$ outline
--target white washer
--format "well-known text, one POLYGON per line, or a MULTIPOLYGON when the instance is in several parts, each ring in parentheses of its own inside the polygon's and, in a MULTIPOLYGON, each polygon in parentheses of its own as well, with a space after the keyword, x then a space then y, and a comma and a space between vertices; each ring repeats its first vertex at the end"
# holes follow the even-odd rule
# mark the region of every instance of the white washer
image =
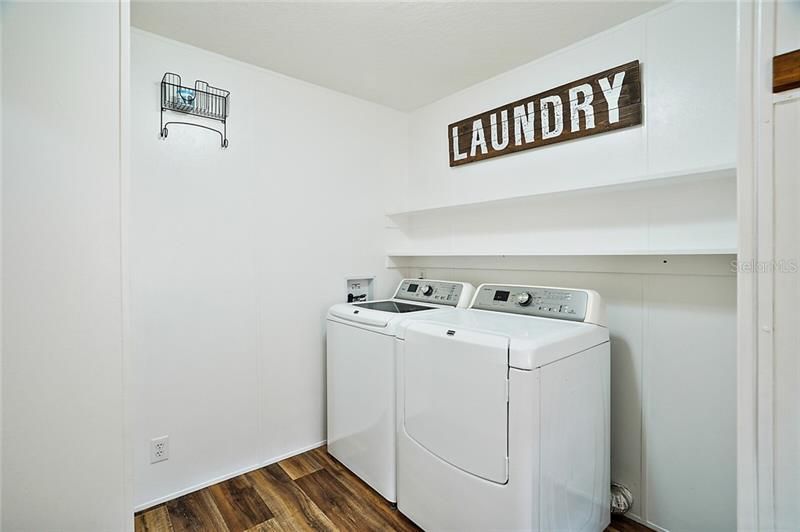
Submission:
POLYGON ((468 306, 475 288, 467 283, 431 280, 405 279, 400 283, 392 299, 348 304, 337 304, 330 308, 327 318, 327 431, 328 451, 341 462, 389 501, 396 502, 396 368, 394 335, 397 326, 406 316, 442 312, 452 308, 468 306))
POLYGON ((425 530, 471 530, 602 531, 609 525, 610 441, 610 351, 604 306, 599 295, 594 291, 560 288, 486 284, 479 287, 470 307, 408 318, 397 327, 398 387, 398 509, 425 530))

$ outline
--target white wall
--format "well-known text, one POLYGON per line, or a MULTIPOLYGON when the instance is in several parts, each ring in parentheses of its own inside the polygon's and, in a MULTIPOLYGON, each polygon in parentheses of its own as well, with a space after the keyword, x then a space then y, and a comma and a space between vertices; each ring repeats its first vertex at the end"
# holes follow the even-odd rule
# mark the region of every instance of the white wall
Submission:
POLYGON ((409 194, 389 204, 389 211, 419 209, 624 182, 735 164, 735 85, 735 2, 715 3, 676 3, 649 13, 555 53, 449 96, 411 113, 409 194), (457 120, 636 59, 642 62, 644 125, 452 168, 448 166, 447 125, 457 120))
POLYGON ((776 530, 800 530, 800 408, 800 363, 797 358, 800 344, 800 332, 797 326, 800 316, 797 303, 800 298, 800 270, 800 240, 796 231, 799 223, 800 189, 798 185, 798 171, 800 164, 797 147, 800 137, 800 98, 775 105, 775 219, 775 256, 784 266, 776 268, 774 283, 774 394, 774 489, 776 530))
POLYGON ((347 275, 376 274, 376 295, 388 295, 398 280, 398 273, 385 270, 382 240, 383 204, 390 184, 405 179, 406 143, 404 114, 134 29, 132 40, 132 88, 133 102, 130 265, 131 275, 131 328, 135 389, 134 469, 136 506, 141 507, 317 444, 325 439, 324 318, 328 306, 344 298, 347 275), (167 141, 159 140, 159 83, 165 71, 179 72, 186 84, 198 78, 231 91, 230 148, 222 151, 214 134, 194 128, 171 127, 167 141), (170 460, 153 465, 149 464, 149 439, 170 435, 170 460))
MULTIPOLYGON (((800 337, 797 326, 800 316, 797 303, 800 298, 800 282, 796 268, 800 263, 800 240, 797 236, 798 212, 800 205, 800 188, 797 181, 800 164, 797 147, 800 142, 800 95, 795 91, 795 98, 775 104, 774 110, 774 179, 775 185, 774 256, 788 268, 777 268, 774 279, 774 476, 775 525, 777 530, 787 531, 800 529, 800 428, 800 365, 797 354, 800 337)), ((776 3, 776 55, 800 49, 800 1, 794 0, 776 3)))
POLYGON ((600 292, 607 304, 612 344, 612 479, 627 485, 636 496, 631 516, 653 527, 673 531, 734 531, 736 512, 735 443, 735 315, 735 277, 730 271, 730 255, 702 259, 670 257, 666 266, 662 257, 572 258, 450 258, 406 259, 421 266, 407 266, 400 269, 408 277, 451 278, 479 284, 486 282, 591 288, 600 292))
POLYGON ((115 3, 3 3, 2 66, 2 225, 3 255, 2 288, 3 414, 2 529, 9 532, 19 530, 107 531, 124 529, 130 521, 129 508, 124 499, 120 256, 119 59, 119 6, 115 3))
MULTIPOLYGON (((564 81, 637 57, 643 60, 647 111, 645 127, 466 166, 456 180, 446 167, 445 124, 472 113, 553 86, 536 68, 519 69, 422 110, 411 118, 414 139, 407 153, 404 115, 137 31, 133 43, 133 171, 131 197, 131 292, 136 424, 134 439, 137 505, 146 504, 317 443, 324 438, 323 315, 328 305, 342 297, 345 274, 378 274, 378 295, 387 295, 399 274, 383 270, 381 205, 424 207, 627 180, 732 163, 731 73, 710 59, 732 47, 727 8, 699 6, 687 22, 685 5, 660 11, 586 42, 579 62, 557 55, 538 64, 564 81), (158 140, 158 81, 165 70, 179 71, 187 82, 199 77, 232 90, 231 148, 221 152, 208 132, 174 127, 167 142, 158 140), (712 72, 702 81, 647 69, 689 56, 699 60, 679 72, 712 72), (171 460, 151 466, 146 457, 150 437, 171 436, 171 460), (721 91, 718 100, 699 108, 691 105, 692 82, 721 91), (412 164, 410 197, 388 197, 387 183, 404 182, 407 154, 412 164), (708 126, 686 130, 672 113, 684 103, 708 126), (599 165, 588 175, 582 162, 592 157, 599 165), (667 37, 681 35, 680 47, 667 37), (691 45, 702 34, 702 46, 691 45)), ((123 494, 119 227, 118 78, 118 15, 116 5, 3 5, 2 118, 3 343, 3 529, 115 530, 127 523, 123 494)), ((469 280, 573 285, 598 289, 608 299, 614 345, 615 403, 615 476, 637 489, 637 511, 642 518, 669 530, 732 529, 732 426, 732 393, 733 281, 718 264, 706 273, 575 272, 568 262, 548 271, 526 266, 511 272, 501 259, 484 263, 426 267, 424 274, 469 280)))
POLYGON ((402 273, 471 281, 556 285, 595 288, 608 300, 612 340, 612 478, 632 487, 636 501, 632 516, 654 527, 672 531, 730 531, 736 527, 736 351, 736 282, 729 263, 736 249, 735 112, 736 16, 734 3, 673 3, 547 57, 461 91, 411 114, 409 183, 405 195, 388 202, 388 211, 424 209, 428 211, 391 216, 386 226, 387 251, 420 256, 392 259, 402 273), (643 126, 449 169, 446 126, 456 120, 634 59, 642 61, 645 114, 643 126), (545 254, 667 254, 641 257, 514 257, 545 254), (666 177, 670 181, 554 194, 548 193, 666 177), (712 255, 669 256, 689 252, 712 255))
POLYGON ((705 177, 651 182, 646 186, 630 185, 593 190, 522 198, 425 211, 408 215, 391 216, 386 228, 386 245, 389 255, 440 254, 447 253, 453 255, 580 254, 693 253, 735 252, 737 243, 736 212, 736 181, 734 171, 708 173, 705 177))
POLYGON ((776 24, 775 37, 775 54, 778 55, 794 51, 800 48, 800 0, 780 0, 775 3, 775 20, 776 24))
MULTIPOLYGON (((771 470, 774 476, 772 490, 775 529, 779 531, 800 530, 800 422, 800 364, 797 359, 800 336, 797 326, 800 316, 797 303, 800 298, 800 270, 800 240, 797 235, 800 188, 797 183, 800 164, 797 147, 800 142, 800 93, 796 90, 778 94, 779 101, 774 105, 773 126, 774 151, 773 168, 774 192, 774 219, 766 221, 770 226, 761 234, 765 245, 774 244, 773 254, 776 261, 773 280, 774 286, 772 311, 774 320, 773 353, 765 355, 771 356, 773 367, 772 383, 774 396, 771 440, 773 445, 771 470)), ((800 49, 800 1, 790 0, 775 3, 775 55, 800 49)), ((766 500, 770 494, 761 494, 766 500)))
MULTIPOLYGON (((0 302, 2 302, 2 215, 2 198, 3 146, 2 135, 3 131, 2 106, 3 99, 2 97, 3 89, 2 75, 3 69, 3 54, 2 50, 3 34, 3 5, 0 3, 0 302)), ((3 518, 2 509, 2 458, 3 454, 2 450, 3 432, 2 407, 2 306, 0 303, 0 527, 2 527, 3 518)))

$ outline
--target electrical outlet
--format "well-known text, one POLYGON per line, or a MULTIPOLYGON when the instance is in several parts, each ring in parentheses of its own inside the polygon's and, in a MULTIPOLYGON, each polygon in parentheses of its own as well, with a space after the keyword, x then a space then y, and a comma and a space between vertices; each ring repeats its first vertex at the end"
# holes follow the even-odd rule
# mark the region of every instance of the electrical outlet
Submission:
POLYGON ((152 464, 167 460, 169 457, 169 436, 162 436, 151 440, 150 453, 150 463, 152 464))

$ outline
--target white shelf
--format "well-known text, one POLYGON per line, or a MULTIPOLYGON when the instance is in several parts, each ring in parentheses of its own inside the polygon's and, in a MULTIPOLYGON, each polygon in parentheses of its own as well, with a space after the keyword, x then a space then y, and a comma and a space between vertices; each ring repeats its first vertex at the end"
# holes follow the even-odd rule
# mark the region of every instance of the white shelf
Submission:
POLYGON ((734 248, 726 248, 722 249, 654 250, 602 251, 576 252, 543 252, 529 253, 511 252, 507 253, 501 252, 467 252, 463 251, 453 252, 399 251, 387 251, 387 257, 605 257, 628 256, 668 256, 717 255, 736 255, 738 251, 734 248))
POLYGON ((437 254, 421 252, 417 254, 403 252, 386 256, 386 267, 392 269, 449 269, 521 271, 560 271, 646 274, 686 274, 727 276, 736 275, 731 265, 736 256, 734 249, 706 249, 702 250, 672 250, 645 252, 571 253, 549 253, 527 254, 517 253, 503 254, 477 253, 470 255, 463 253, 441 253, 437 254))
POLYGON ((594 194, 600 192, 609 192, 637 190, 655 188, 683 183, 692 183, 704 180, 726 178, 736 178, 736 169, 734 164, 718 166, 701 168, 681 172, 646 176, 631 181, 571 189, 551 191, 517 196, 465 203, 444 205, 415 209, 389 212, 385 214, 387 217, 394 218, 474 207, 484 205, 497 205, 506 202, 522 201, 537 198, 547 198, 577 196, 583 194, 594 194))

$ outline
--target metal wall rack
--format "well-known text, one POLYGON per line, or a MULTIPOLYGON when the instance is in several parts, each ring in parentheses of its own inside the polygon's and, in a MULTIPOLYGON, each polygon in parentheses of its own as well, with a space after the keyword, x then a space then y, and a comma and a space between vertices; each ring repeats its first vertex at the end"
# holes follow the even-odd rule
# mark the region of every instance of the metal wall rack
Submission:
POLYGON ((194 87, 183 86, 179 75, 167 72, 163 77, 161 83, 161 119, 160 136, 166 140, 168 133, 168 125, 184 125, 198 127, 212 131, 220 135, 220 143, 222 148, 228 148, 227 129, 227 123, 229 100, 229 91, 210 86, 207 82, 200 80, 195 81, 194 87), (181 113, 221 122, 222 126, 221 130, 194 122, 172 121, 164 122, 164 111, 181 113))

